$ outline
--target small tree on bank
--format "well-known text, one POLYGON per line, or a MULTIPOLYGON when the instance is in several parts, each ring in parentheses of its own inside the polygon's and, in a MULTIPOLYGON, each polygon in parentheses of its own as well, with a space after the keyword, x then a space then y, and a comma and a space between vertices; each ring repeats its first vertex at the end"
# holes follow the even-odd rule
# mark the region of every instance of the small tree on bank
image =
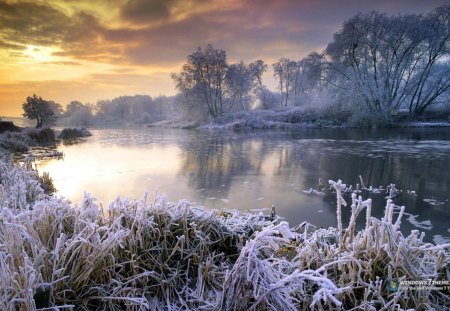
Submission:
POLYGON ((50 125, 54 124, 56 120, 56 116, 54 111, 50 103, 34 93, 32 97, 28 96, 22 106, 24 111, 23 116, 31 120, 36 119, 37 123, 36 127, 39 128, 45 125, 50 125))

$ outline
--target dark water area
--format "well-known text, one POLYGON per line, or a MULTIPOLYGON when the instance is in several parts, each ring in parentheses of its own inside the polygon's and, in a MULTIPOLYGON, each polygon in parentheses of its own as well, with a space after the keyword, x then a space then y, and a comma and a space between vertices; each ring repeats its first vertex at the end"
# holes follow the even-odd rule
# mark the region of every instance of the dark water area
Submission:
MULTIPOLYGON (((366 186, 386 188, 392 182, 402 191, 394 200, 395 205, 405 205, 407 214, 402 220, 402 229, 406 234, 415 229, 425 232, 427 241, 445 242, 450 236, 449 226, 450 210, 450 128, 412 128, 373 130, 347 129, 316 129, 293 131, 261 131, 243 132, 198 130, 178 130, 155 128, 139 129, 104 129, 90 130, 94 135, 81 144, 67 146, 61 145, 58 149, 66 153, 63 161, 52 160, 40 162, 39 171, 48 171, 53 178, 59 194, 67 197, 75 203, 82 199, 86 190, 106 207, 118 196, 140 199, 146 191, 150 197, 164 193, 171 202, 186 198, 194 205, 217 209, 230 209, 268 213, 273 203, 276 207, 277 214, 289 222, 292 228, 305 220, 319 227, 336 226, 336 195, 326 189, 323 194, 307 193, 310 188, 318 189, 319 177, 328 185, 328 180, 340 180, 354 186, 360 182, 360 175, 366 186)), ((370 196, 374 201, 373 216, 382 217, 387 193, 363 193, 364 198, 370 196)), ((343 219, 349 219, 349 207, 344 209, 343 219)), ((366 215, 360 215, 362 224, 366 215)))

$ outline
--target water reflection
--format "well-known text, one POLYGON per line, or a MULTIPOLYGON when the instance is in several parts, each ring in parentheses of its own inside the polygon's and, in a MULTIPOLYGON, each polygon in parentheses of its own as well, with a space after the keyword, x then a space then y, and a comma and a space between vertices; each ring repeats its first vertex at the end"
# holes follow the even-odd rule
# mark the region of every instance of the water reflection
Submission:
MULTIPOLYGON (((119 194, 139 199, 146 191, 152 194, 155 190, 168 195, 170 200, 188 199, 195 204, 215 208, 225 208, 242 210, 259 209, 269 209, 272 204, 276 204, 278 213, 294 225, 306 220, 318 226, 335 226, 335 197, 330 192, 323 196, 305 194, 302 190, 317 187, 318 180, 341 179, 346 183, 356 184, 361 176, 367 185, 384 186, 393 181, 401 189, 415 190, 419 197, 401 194, 396 203, 406 205, 408 212, 417 216, 418 221, 431 220, 433 228, 426 233, 429 241, 433 234, 450 235, 445 219, 450 215, 450 205, 448 199, 449 180, 450 140, 449 129, 405 129, 393 131, 317 130, 307 130, 295 132, 256 132, 248 133, 169 130, 159 129, 93 130, 94 136, 80 145, 60 146, 65 155, 64 161, 47 161, 40 164, 40 171, 49 171, 60 193, 78 202, 86 189, 106 204, 114 199, 119 194), (423 199, 435 199, 440 205, 432 205, 423 199)), ((383 214, 384 195, 374 195, 375 206, 374 214, 379 217, 383 214)), ((406 230, 414 229, 413 225, 403 221, 403 225, 406 230)))

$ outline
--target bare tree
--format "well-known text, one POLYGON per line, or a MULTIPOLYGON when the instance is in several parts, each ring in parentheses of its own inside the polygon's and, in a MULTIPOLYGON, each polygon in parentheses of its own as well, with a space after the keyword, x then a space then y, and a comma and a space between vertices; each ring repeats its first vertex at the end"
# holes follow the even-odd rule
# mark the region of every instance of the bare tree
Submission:
POLYGON ((226 95, 229 102, 229 107, 231 108, 236 105, 239 105, 242 110, 248 111, 251 109, 251 105, 256 95, 258 90, 262 85, 262 74, 266 71, 267 67, 261 59, 247 65, 243 62, 229 65, 226 77, 226 86, 227 90, 226 95))
POLYGON ((188 56, 188 61, 183 67, 182 73, 176 74, 172 74, 172 78, 175 82, 178 89, 195 98, 195 100, 204 104, 211 117, 215 118, 223 114, 224 109, 224 105, 225 79, 228 68, 226 61, 226 55, 225 50, 215 49, 209 44, 204 50, 199 47, 196 52, 188 56))
POLYGON ((422 39, 423 55, 418 63, 416 73, 414 76, 409 99, 409 110, 411 115, 416 116, 422 114, 426 108, 434 103, 439 102, 440 97, 450 90, 450 3, 439 7, 428 14, 422 19, 421 23, 423 31, 422 39))
POLYGON ((294 105, 298 105, 309 100, 310 100, 310 94, 316 91, 319 91, 321 87, 322 71, 321 60, 322 56, 315 52, 310 54, 302 60, 295 62, 293 69, 293 73, 291 76, 291 86, 292 100, 294 105))
POLYGON ((73 125, 79 125, 86 126, 90 125, 93 121, 94 115, 93 108, 93 104, 84 104, 79 101, 75 100, 68 103, 62 116, 66 118, 67 122, 73 125))
POLYGON ((342 30, 334 35, 334 41, 328 45, 325 52, 328 62, 326 67, 333 72, 328 75, 334 78, 333 84, 349 92, 355 92, 355 96, 363 100, 370 113, 374 113, 388 121, 394 113, 402 107, 408 107, 411 115, 416 115, 421 113, 429 106, 438 101, 439 97, 450 88, 450 68, 448 63, 450 34, 449 17, 450 5, 443 5, 426 16, 418 15, 409 15, 389 16, 376 12, 356 15, 344 23, 342 30))
POLYGON ((228 64, 225 51, 218 49, 214 49, 210 44, 204 49, 198 47, 197 51, 187 57, 187 62, 183 67, 181 73, 173 73, 171 76, 175 83, 177 89, 185 95, 185 102, 191 106, 199 105, 206 114, 213 118, 217 118, 227 111, 239 104, 241 109, 249 109, 249 105, 251 93, 255 93, 256 88, 260 86, 263 72, 267 69, 261 60, 246 65, 242 62, 235 64, 228 64))
POLYGON ((285 58, 281 58, 279 61, 273 64, 274 76, 279 82, 279 88, 282 95, 282 107, 284 102, 284 107, 288 106, 288 99, 290 94, 292 90, 292 85, 295 84, 295 79, 293 82, 293 78, 295 75, 297 64, 295 61, 285 58))

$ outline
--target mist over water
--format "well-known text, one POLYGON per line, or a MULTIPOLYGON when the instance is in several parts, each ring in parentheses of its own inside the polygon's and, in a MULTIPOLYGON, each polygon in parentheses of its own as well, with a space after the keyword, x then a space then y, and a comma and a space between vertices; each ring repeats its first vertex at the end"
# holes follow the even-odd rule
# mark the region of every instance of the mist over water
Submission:
MULTIPOLYGON (((285 219, 294 227, 305 220, 319 227, 336 226, 335 206, 335 195, 326 190, 324 195, 304 193, 311 188, 317 189, 319 177, 325 181, 342 179, 344 183, 357 185, 360 174, 366 186, 385 187, 391 182, 404 191, 393 201, 398 205, 405 205, 407 214, 401 225, 406 234, 413 229, 426 231, 426 239, 430 241, 436 236, 450 237, 449 226, 446 220, 450 215, 449 189, 450 159, 450 130, 445 128, 370 130, 338 129, 317 129, 288 132, 268 131, 255 132, 192 131, 151 128, 147 129, 102 129, 92 130, 93 136, 80 144, 59 147, 65 154, 64 160, 50 160, 39 163, 39 172, 49 171, 60 194, 77 203, 83 198, 84 192, 88 192, 106 207, 119 195, 131 199, 141 199, 146 191, 150 200, 156 195, 166 194, 171 202, 186 198, 194 205, 217 209, 251 210, 268 214, 273 203, 276 207, 277 214, 285 219), (407 194, 407 190, 414 190, 417 196, 407 194)), ((386 193, 370 195, 374 201, 373 216, 382 217, 386 193)), ((344 207, 344 219, 348 219, 349 211, 344 207)))

